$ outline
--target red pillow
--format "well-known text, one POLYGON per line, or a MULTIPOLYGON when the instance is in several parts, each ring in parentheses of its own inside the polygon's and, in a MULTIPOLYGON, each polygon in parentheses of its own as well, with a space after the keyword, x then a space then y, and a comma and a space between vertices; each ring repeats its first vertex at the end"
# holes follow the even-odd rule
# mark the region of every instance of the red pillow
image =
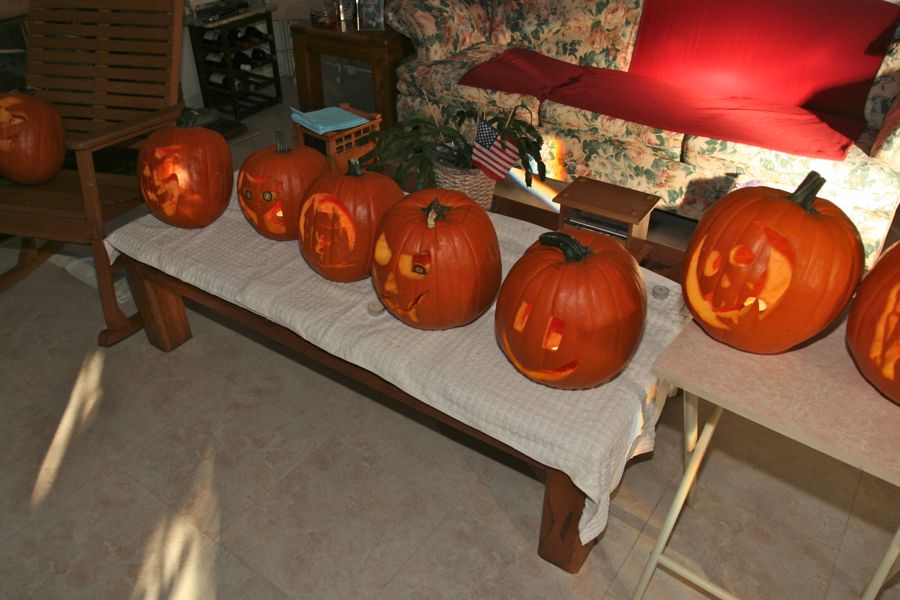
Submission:
POLYGON ((697 88, 712 96, 735 96, 791 105, 862 119, 866 97, 900 17, 900 7, 883 0, 691 0, 645 0, 630 72, 686 87, 697 88))

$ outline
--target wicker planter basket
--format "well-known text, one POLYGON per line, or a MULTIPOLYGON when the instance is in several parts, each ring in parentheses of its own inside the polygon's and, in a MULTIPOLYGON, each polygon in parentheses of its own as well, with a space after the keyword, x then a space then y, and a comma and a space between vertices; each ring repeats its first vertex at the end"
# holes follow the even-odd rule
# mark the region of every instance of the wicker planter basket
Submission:
POLYGON ((439 188, 459 191, 465 194, 486 210, 490 210, 493 200, 493 196, 496 182, 479 169, 475 168, 469 169, 461 169, 437 164, 433 165, 436 183, 439 188))

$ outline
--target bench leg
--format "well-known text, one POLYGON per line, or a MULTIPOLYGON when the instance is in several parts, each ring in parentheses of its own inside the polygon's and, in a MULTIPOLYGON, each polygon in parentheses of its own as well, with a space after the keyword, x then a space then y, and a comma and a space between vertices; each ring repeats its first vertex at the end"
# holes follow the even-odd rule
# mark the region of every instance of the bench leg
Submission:
POLYGON ((593 540, 587 544, 582 544, 578 532, 578 527, 585 501, 585 494, 575 486, 566 474, 555 469, 547 468, 546 472, 545 491, 538 554, 547 561, 570 573, 578 573, 596 541, 593 540))
POLYGON ((129 283, 137 305, 144 322, 144 327, 151 344, 166 352, 173 350, 188 340, 192 335, 182 296, 146 277, 141 265, 133 261, 128 261, 128 271, 129 283))

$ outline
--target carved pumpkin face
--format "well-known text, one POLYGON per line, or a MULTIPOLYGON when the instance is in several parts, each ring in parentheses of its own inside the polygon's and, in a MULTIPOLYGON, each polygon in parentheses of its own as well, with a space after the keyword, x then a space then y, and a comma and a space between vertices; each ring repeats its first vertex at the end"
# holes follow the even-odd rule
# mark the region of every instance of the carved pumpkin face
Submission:
POLYGON ((50 103, 36 97, 21 93, 0 94, 0 175, 18 183, 27 184, 34 184, 46 181, 53 177, 61 168, 65 157, 65 131, 60 114, 50 103))
POLYGON ((169 128, 156 131, 144 143, 140 151, 137 162, 141 194, 150 211, 159 219, 171 225, 186 228, 202 228, 215 221, 225 211, 231 194, 233 178, 230 150, 223 136, 217 132, 204 128, 191 128, 169 128))
POLYGON ((900 243, 894 243, 879 259, 860 285, 850 310, 847 325, 847 343, 850 353, 863 376, 882 393, 896 403, 900 405, 900 243))
POLYGON ((748 187, 729 193, 715 204, 702 219, 692 237, 685 255, 682 284, 685 302, 699 324, 713 338, 742 350, 766 354, 782 352, 814 336, 830 324, 843 309, 852 294, 861 274, 863 261, 862 245, 856 228, 843 212, 832 203, 814 196, 825 180, 812 172, 794 194, 763 187, 748 187))
POLYGON ((546 233, 522 255, 504 279, 498 298, 495 314, 495 334, 501 349, 516 369, 531 380, 561 389, 581 389, 595 386, 608 380, 623 369, 640 339, 646 312, 646 293, 639 267, 631 255, 617 242, 606 236, 580 230, 568 229, 563 232, 546 233))
POLYGON ((270 239, 282 241, 297 239, 300 205, 309 185, 329 170, 325 156, 310 148, 299 146, 288 148, 282 134, 278 131, 276 144, 256 151, 245 160, 238 174, 237 193, 241 209, 245 217, 258 233, 270 239))
POLYGON ((371 267, 375 230, 386 211, 404 196, 403 191, 391 178, 381 174, 363 172, 354 158, 348 164, 348 173, 344 175, 333 173, 320 177, 309 189, 305 200, 300 210, 299 241, 301 253, 311 267, 327 279, 344 282, 354 281, 368 277, 371 267))
POLYGON ((500 285, 501 269, 499 246, 494 228, 484 209, 462 193, 439 189, 428 189, 411 194, 388 210, 378 228, 372 265, 372 277, 376 292, 385 307, 396 317, 408 325, 424 329, 444 329, 464 325, 474 320, 489 307, 500 285))

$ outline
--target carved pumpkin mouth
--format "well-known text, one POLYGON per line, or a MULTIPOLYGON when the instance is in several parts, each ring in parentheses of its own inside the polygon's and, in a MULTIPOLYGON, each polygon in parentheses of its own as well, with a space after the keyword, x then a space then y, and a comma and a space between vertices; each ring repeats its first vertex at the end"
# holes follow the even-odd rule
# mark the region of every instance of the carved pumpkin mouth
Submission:
POLYGON ((281 204, 278 203, 263 214, 263 220, 268 230, 273 233, 280 234, 286 234, 287 228, 284 219, 284 215, 281 204))
POLYGON ((404 307, 400 305, 396 298, 388 294, 383 294, 382 299, 391 311, 399 314, 408 316, 412 320, 416 322, 418 321, 416 310, 417 306, 428 293, 428 291, 424 291, 413 299, 408 306, 404 307))
POLYGON ((517 370, 527 377, 537 381, 558 381, 570 376, 575 370, 580 362, 577 359, 555 369, 530 369, 524 366, 520 360, 515 356, 510 347, 505 330, 502 335, 502 342, 504 351, 517 370))

